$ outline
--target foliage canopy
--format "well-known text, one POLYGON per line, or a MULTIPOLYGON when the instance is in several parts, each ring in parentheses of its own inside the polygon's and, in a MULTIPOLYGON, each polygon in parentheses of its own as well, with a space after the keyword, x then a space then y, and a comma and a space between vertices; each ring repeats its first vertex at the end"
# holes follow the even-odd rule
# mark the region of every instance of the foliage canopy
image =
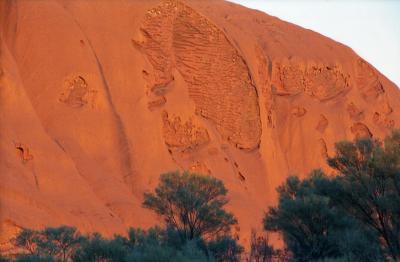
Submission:
POLYGON ((143 206, 153 210, 164 219, 167 226, 171 226, 180 232, 182 238, 191 240, 197 238, 208 238, 229 232, 231 226, 237 224, 235 217, 229 212, 223 209, 228 202, 227 195, 227 190, 221 181, 211 176, 205 176, 197 174, 173 172, 161 175, 159 184, 154 193, 144 193, 144 199, 143 206))

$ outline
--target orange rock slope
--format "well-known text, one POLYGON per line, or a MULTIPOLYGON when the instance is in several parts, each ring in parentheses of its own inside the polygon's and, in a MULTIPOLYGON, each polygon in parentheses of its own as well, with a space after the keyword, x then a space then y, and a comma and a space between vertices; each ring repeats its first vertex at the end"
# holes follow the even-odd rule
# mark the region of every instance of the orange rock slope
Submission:
POLYGON ((142 194, 156 186, 160 173, 176 170, 190 170, 216 176, 224 181, 229 190, 230 208, 238 218, 242 240, 247 241, 251 228, 260 228, 265 209, 276 201, 275 189, 290 174, 306 175, 309 171, 320 166, 326 169, 325 158, 333 153, 335 141, 367 136, 381 137, 400 124, 400 93, 397 87, 349 48, 323 36, 257 11, 219 0, 202 1, 148 0, 124 1, 49 1, 0 1, 0 78, 0 239, 3 244, 22 227, 38 228, 63 224, 74 225, 84 232, 97 231, 107 235, 124 232, 128 226, 148 227, 160 221, 153 213, 141 208, 142 194))

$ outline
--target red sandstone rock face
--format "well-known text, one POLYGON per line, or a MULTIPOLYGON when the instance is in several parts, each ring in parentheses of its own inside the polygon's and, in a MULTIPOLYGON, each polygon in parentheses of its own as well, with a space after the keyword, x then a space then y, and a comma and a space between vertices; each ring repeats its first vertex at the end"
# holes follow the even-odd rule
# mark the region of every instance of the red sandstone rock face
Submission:
POLYGON ((21 1, 0 1, 0 176, 0 238, 2 245, 22 227, 37 228, 62 224, 76 225, 82 231, 98 231, 104 234, 123 233, 128 226, 148 227, 160 221, 149 211, 141 208, 142 194, 156 186, 160 173, 180 169, 210 174, 223 180, 229 189, 230 208, 239 219, 241 240, 247 241, 251 228, 260 228, 264 210, 276 200, 275 188, 290 174, 305 176, 312 168, 322 167, 328 171, 325 161, 336 141, 358 137, 381 137, 397 127, 400 120, 400 94, 397 87, 347 47, 325 37, 259 12, 223 1, 175 1, 171 0, 105 1, 21 1))

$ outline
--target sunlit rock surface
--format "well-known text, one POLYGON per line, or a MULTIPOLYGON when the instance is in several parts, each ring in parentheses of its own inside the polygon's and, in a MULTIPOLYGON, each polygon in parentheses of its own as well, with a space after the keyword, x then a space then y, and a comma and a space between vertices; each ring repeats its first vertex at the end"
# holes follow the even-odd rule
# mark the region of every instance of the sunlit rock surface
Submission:
POLYGON ((157 186, 159 173, 177 170, 189 170, 215 176, 223 180, 229 190, 229 208, 238 218, 240 226, 234 230, 247 242, 251 228, 259 229, 266 206, 276 203, 275 189, 289 174, 304 176, 311 170, 320 166, 330 173, 325 163, 325 158, 333 153, 334 143, 339 140, 366 137, 380 138, 400 125, 400 94, 396 86, 347 47, 321 35, 260 12, 219 0, 205 1, 163 1, 147 0, 125 1, 50 1, 4 1, 0 4, 0 249, 8 249, 7 241, 22 227, 38 228, 63 224, 74 225, 84 232, 98 231, 109 236, 115 233, 123 233, 129 226, 148 227, 160 222, 153 213, 141 207, 142 193, 157 186))

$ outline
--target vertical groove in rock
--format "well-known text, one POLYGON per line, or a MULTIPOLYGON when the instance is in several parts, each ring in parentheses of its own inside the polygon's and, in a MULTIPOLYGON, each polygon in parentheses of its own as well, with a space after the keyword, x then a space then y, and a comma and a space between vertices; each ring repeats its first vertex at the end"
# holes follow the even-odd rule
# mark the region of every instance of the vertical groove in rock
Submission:
POLYGON ((126 173, 122 175, 125 183, 131 183, 129 188, 133 191, 134 186, 130 178, 134 173, 134 168, 131 159, 131 153, 128 136, 127 136, 124 125, 118 112, 115 107, 110 90, 110 88, 106 78, 104 72, 102 65, 96 53, 90 40, 87 36, 83 29, 75 17, 66 10, 66 12, 70 15, 71 19, 77 26, 85 38, 87 43, 94 58, 100 75, 101 80, 103 84, 108 103, 109 103, 116 126, 116 129, 118 133, 118 138, 119 148, 121 149, 121 153, 120 157, 126 173))

